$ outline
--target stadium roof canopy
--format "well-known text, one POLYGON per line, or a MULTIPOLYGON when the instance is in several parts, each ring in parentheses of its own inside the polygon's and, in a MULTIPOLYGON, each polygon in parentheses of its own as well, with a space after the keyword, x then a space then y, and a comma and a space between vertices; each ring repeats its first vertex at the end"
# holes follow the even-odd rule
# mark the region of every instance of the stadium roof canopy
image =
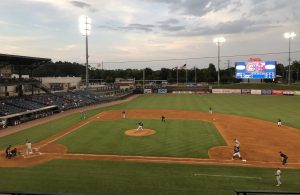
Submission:
POLYGON ((0 54, 0 65, 36 65, 43 64, 50 61, 52 60, 48 58, 42 58, 26 56, 15 55, 5 54, 0 54))

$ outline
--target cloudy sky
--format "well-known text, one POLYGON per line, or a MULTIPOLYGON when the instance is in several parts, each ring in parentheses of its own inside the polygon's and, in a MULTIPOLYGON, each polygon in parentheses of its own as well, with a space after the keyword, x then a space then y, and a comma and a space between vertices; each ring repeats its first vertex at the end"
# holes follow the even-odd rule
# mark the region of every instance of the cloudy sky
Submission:
MULTIPOLYGON (((242 54, 271 53, 288 51, 288 40, 284 39, 283 33, 287 31, 295 31, 298 35, 292 42, 292 51, 300 51, 300 0, 294 0, 163 0, 17 0, 0 0, 0 53, 52 58, 54 62, 59 60, 85 63, 85 39, 79 32, 78 17, 84 13, 92 19, 92 30, 89 40, 89 55, 94 67, 98 67, 97 63, 104 61, 104 68, 142 68, 146 66, 155 69, 162 67, 172 67, 186 63, 189 67, 196 66, 200 68, 207 66, 209 62, 217 64, 217 58, 204 58, 217 56, 217 47, 212 41, 214 37, 223 36, 227 39, 221 47, 221 56, 228 56, 242 54), (108 62, 140 61, 157 60, 159 59, 184 59, 167 61, 145 62, 109 63, 108 62), (202 58, 192 60, 187 58, 202 58)), ((244 61, 250 57, 244 56, 239 57, 222 57, 221 68, 234 65, 234 61, 244 61)), ((288 54, 281 55, 251 56, 252 57, 260 57, 264 60, 276 60, 281 63, 287 64, 288 54)), ((299 60, 300 53, 294 53, 291 58, 299 60)))

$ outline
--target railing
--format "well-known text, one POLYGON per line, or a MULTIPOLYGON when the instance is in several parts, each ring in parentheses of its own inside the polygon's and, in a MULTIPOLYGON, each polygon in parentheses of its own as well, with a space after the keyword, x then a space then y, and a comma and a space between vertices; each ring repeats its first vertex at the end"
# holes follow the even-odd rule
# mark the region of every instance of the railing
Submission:
POLYGON ((236 189, 235 191, 236 195, 247 195, 256 194, 254 195, 261 194, 274 194, 272 195, 279 194, 283 195, 286 194, 300 194, 300 192, 283 191, 271 190, 248 190, 240 189, 236 189))

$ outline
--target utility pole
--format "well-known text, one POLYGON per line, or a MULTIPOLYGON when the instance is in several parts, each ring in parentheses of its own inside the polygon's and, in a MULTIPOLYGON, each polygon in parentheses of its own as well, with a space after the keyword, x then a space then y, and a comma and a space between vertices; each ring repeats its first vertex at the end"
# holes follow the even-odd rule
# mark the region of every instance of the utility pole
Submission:
POLYGON ((143 91, 145 88, 145 67, 143 70, 143 91))
POLYGON ((230 60, 227 60, 227 69, 231 68, 230 67, 230 60))

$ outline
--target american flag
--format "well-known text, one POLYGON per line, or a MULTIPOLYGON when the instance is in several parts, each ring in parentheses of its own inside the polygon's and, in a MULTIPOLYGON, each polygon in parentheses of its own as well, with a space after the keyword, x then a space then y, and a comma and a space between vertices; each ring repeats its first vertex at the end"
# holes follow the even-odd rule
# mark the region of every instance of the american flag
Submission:
POLYGON ((181 69, 186 69, 186 64, 184 64, 184 65, 179 68, 181 69))

